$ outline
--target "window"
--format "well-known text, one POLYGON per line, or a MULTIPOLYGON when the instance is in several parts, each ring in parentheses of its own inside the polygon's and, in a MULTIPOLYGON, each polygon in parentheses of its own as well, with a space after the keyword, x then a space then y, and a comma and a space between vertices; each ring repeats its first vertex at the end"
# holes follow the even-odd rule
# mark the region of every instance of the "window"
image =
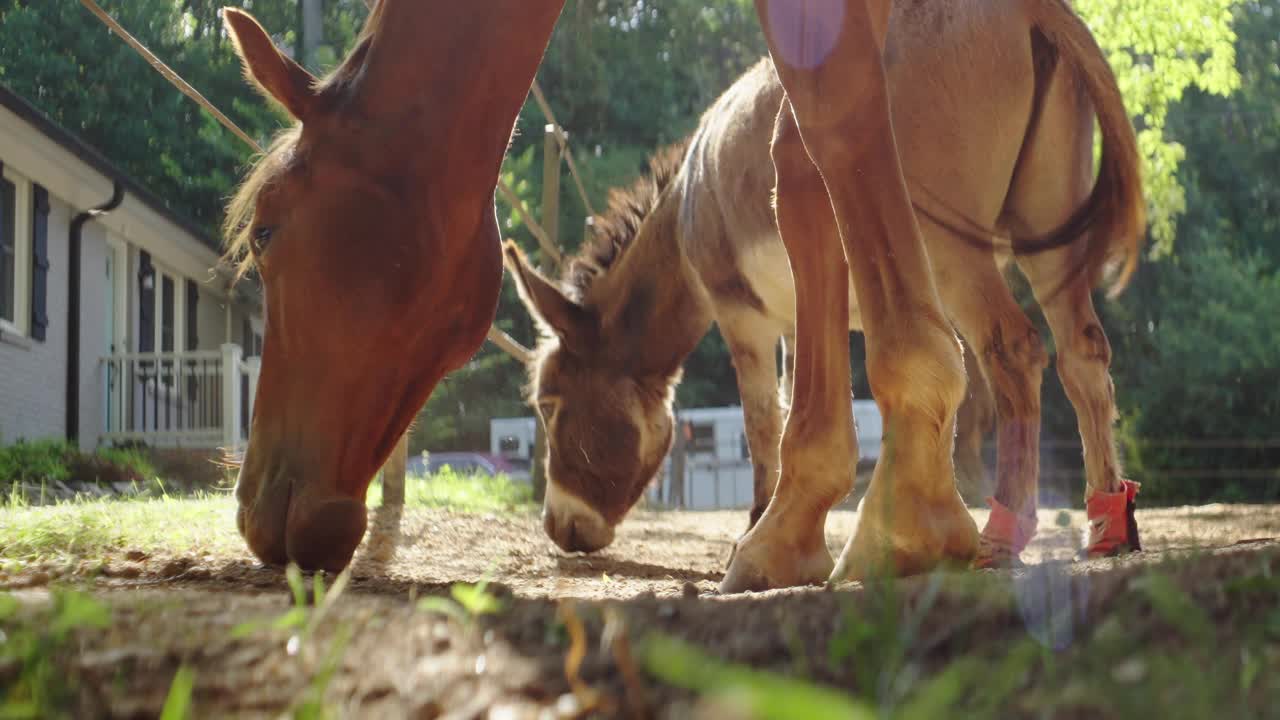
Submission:
POLYGON ((692 435, 690 447, 691 452, 715 453, 716 449, 716 442, 714 429, 714 425, 709 423, 694 423, 692 429, 692 435))
POLYGON ((175 337, 175 283, 173 277, 166 275, 162 275, 162 282, 161 302, 158 312, 160 319, 159 333, 161 340, 161 351, 166 353, 175 351, 174 341, 175 337))
POLYGON ((0 175, 0 330, 17 335, 27 336, 30 327, 32 263, 31 186, 26 179, 6 167, 0 175))
POLYGON ((140 313, 139 352, 169 352, 177 351, 176 339, 183 336, 183 308, 185 297, 177 292, 178 282, 176 276, 155 264, 148 253, 141 251, 139 265, 140 313))
POLYGON ((500 437, 499 444, 499 452, 504 456, 518 456, 521 448, 521 443, 518 437, 511 435, 500 437))

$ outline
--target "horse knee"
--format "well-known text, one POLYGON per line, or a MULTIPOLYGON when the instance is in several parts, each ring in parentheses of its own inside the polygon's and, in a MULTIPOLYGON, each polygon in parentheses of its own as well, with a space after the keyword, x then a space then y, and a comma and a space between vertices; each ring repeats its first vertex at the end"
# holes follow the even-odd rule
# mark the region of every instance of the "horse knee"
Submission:
POLYGON ((955 335, 941 323, 928 323, 923 325, 928 331, 916 342, 878 342, 874 348, 868 348, 867 371, 872 390, 886 417, 898 413, 921 416, 934 425, 940 434, 950 434, 954 427, 955 418, 965 396, 967 382, 959 342, 955 335))
POLYGON ((999 414, 1007 416, 1039 414, 1039 384, 1041 376, 1050 361, 1040 334, 1027 320, 1011 328, 1007 329, 1000 325, 994 327, 983 352, 987 366, 992 376, 999 414))
POLYGON ((1082 396, 1101 385, 1108 401, 1113 397, 1114 391, 1109 373, 1112 351, 1105 333, 1097 322, 1090 322, 1078 333, 1069 338, 1058 354, 1057 366, 1058 374, 1068 394, 1072 396, 1082 396))
POLYGON ((785 99, 776 120, 770 151, 779 187, 812 190, 821 187, 825 193, 825 185, 805 146, 789 102, 785 99))

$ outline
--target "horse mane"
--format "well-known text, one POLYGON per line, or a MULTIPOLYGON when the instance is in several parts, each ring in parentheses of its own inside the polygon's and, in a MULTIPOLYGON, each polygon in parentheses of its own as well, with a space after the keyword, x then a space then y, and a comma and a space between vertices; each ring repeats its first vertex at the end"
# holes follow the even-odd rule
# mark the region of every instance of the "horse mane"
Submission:
POLYGON ((591 232, 576 255, 570 259, 562 279, 563 286, 579 300, 586 294, 597 278, 606 274, 613 268, 631 245, 644 221, 657 206, 662 196, 680 170, 690 139, 686 139, 655 151, 648 159, 648 170, 630 186, 611 189, 606 211, 594 217, 591 232))

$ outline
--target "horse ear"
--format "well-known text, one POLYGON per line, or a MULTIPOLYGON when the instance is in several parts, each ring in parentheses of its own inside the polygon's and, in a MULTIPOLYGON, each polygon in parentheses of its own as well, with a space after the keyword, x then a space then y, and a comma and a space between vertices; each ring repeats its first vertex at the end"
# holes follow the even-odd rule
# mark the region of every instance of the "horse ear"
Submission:
POLYGON ((578 347, 590 337, 594 323, 590 312, 570 299, 553 283, 531 267, 523 252, 513 241, 507 240, 503 247, 504 262, 512 273, 522 302, 542 327, 560 338, 562 342, 571 349, 578 347))
POLYGON ((253 17, 244 11, 229 7, 223 9, 224 24, 244 64, 246 76, 263 91, 264 95, 278 102, 297 120, 304 122, 316 98, 315 86, 317 80, 305 69, 293 60, 279 51, 272 41, 269 35, 253 17))

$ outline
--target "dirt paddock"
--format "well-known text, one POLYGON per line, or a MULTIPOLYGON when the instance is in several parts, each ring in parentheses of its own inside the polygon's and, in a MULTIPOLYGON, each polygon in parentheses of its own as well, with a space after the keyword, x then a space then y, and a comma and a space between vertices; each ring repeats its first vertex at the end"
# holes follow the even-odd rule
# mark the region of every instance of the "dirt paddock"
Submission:
MULTIPOLYGON (((645 671, 645 638, 655 632, 682 639, 719 658, 837 688, 866 688, 866 668, 832 663, 833 640, 854 617, 875 618, 883 593, 856 584, 834 589, 796 589, 728 598, 713 593, 745 513, 639 512, 624 522, 614 546, 591 556, 561 554, 543 535, 535 514, 477 515, 416 508, 403 513, 373 510, 370 535, 356 557, 349 586, 301 643, 287 630, 235 631, 250 620, 272 621, 293 604, 281 571, 260 566, 248 555, 114 553, 88 577, 71 577, 113 608, 110 628, 81 632, 66 671, 77 679, 78 717, 147 717, 157 714, 180 663, 195 670, 194 717, 276 717, 317 697, 335 717, 507 718, 597 716, 736 717, 734 709, 654 678, 652 663, 645 671), (462 620, 418 608, 417 598, 448 595, 450 585, 490 578, 500 612, 462 620), (581 668, 565 668, 580 649, 581 668)), ((1138 579, 1155 566, 1219 622, 1249 608, 1208 591, 1232 578, 1280 573, 1280 507, 1216 505, 1139 511, 1146 552, 1120 559, 1071 562, 1084 523, 1083 512, 1043 510, 1039 533, 1025 557, 1031 567, 1019 571, 943 572, 894 583, 894 615, 916 618, 906 656, 911 672, 926 674, 980 648, 995 654, 1031 638, 1069 658, 1117 602, 1140 593, 1138 579), (1066 604, 1073 629, 1064 630, 1037 610, 1066 604)), ((46 577, 28 572, 0 576, 0 581, 31 608, 50 597, 46 577)), ((1059 698, 1046 715, 1043 697, 1032 707, 1008 704, 996 717, 1077 717, 1078 704, 1059 698)), ((828 542, 837 553, 857 519, 854 512, 840 511, 828 523, 828 542)), ((1138 608, 1133 632, 1149 632, 1160 647, 1159 601, 1138 608)), ((1280 669, 1280 651, 1270 657, 1280 669)))

